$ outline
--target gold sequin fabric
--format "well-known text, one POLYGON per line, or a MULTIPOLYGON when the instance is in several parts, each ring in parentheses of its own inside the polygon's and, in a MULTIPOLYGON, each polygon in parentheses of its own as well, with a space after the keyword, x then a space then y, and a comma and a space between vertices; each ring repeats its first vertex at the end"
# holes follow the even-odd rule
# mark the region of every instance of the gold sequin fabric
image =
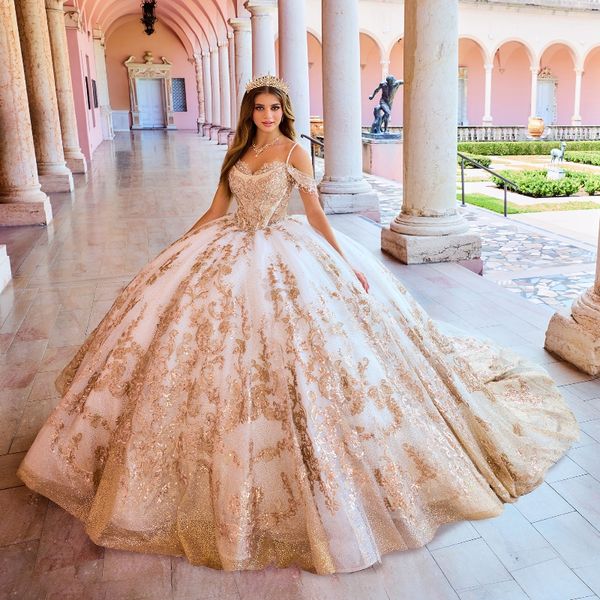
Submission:
POLYGON ((202 226, 173 243, 143 269, 124 290, 56 382, 64 397, 42 428, 17 472, 26 484, 80 518, 91 538, 100 545, 135 551, 186 556, 191 563, 229 570, 295 566, 318 573, 355 571, 378 562, 385 553, 424 546, 444 522, 498 516, 503 505, 534 489, 578 435, 576 422, 551 379, 542 369, 483 340, 443 329, 430 319, 397 279, 364 248, 339 231, 335 234, 351 264, 368 275, 371 288, 367 295, 350 267, 303 217, 286 214, 293 185, 314 194, 315 181, 278 160, 253 173, 241 162, 229 174, 237 210, 202 226))

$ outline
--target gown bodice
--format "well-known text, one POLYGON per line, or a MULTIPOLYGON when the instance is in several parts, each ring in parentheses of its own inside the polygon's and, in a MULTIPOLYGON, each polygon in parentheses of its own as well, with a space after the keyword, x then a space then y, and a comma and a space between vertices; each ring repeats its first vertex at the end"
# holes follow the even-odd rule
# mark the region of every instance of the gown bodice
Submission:
POLYGON ((293 167, 290 163, 279 160, 268 161, 253 173, 243 160, 239 160, 229 172, 229 183, 232 194, 238 204, 234 216, 235 222, 240 228, 252 231, 264 228, 283 219, 287 216, 287 209, 293 186, 310 193, 316 193, 317 189, 316 184, 313 178, 293 167))

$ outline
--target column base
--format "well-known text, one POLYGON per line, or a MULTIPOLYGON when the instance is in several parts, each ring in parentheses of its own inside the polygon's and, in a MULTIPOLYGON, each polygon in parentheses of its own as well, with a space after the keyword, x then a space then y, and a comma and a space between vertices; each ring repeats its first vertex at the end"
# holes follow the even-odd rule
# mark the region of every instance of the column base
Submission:
POLYGON ((221 128, 218 133, 217 141, 218 139, 218 144, 222 145, 226 145, 228 140, 228 136, 231 130, 230 128, 221 128))
POLYGON ((210 130, 209 137, 211 141, 213 140, 218 142, 218 134, 221 129, 222 128, 218 125, 211 125, 210 130))
POLYGON ((582 119, 580 115, 576 115, 572 117, 571 121, 571 125, 574 126, 581 126, 582 124, 582 119))
POLYGON ((11 270, 10 261, 6 251, 6 245, 0 245, 0 292, 5 288, 12 278, 12 274, 11 270))
POLYGON ((482 122, 482 126, 485 127, 492 127, 493 125, 493 120, 491 116, 489 117, 483 117, 482 122))
POLYGON ((405 235, 388 228, 381 231, 381 250, 395 257, 405 264, 418 264, 438 262, 457 262, 478 259, 481 255, 481 239, 478 235, 467 233, 444 235, 405 235))
POLYGON ((232 147, 231 146, 235 137, 235 131, 233 130, 232 129, 228 135, 227 143, 228 147, 232 147))
POLYGON ((204 123, 202 126, 202 136, 205 137, 210 137, 210 133, 212 126, 212 124, 210 123, 204 123))
POLYGON ((70 156, 65 156, 66 164, 71 173, 76 174, 83 174, 87 173, 87 162, 85 156, 81 153, 74 154, 70 156))
POLYGON ((356 193, 336 194, 320 192, 320 198, 325 214, 343 214, 350 213, 373 212, 379 213, 379 200, 378 195, 374 190, 364 193, 356 193))
POLYGON ((51 205, 47 196, 45 196, 45 200, 29 202, 20 202, 0 203, 0 226, 43 225, 49 224, 53 218, 51 205))
POLYGON ((66 192, 71 192, 74 188, 73 178, 71 172, 66 169, 64 170, 68 172, 52 172, 44 174, 39 174, 38 178, 43 192, 47 193, 66 192))
POLYGON ((595 331, 583 326, 576 321, 571 315, 567 316, 560 313, 555 313, 550 321, 546 334, 544 348, 567 361, 586 373, 595 376, 600 375, 600 322, 595 331))

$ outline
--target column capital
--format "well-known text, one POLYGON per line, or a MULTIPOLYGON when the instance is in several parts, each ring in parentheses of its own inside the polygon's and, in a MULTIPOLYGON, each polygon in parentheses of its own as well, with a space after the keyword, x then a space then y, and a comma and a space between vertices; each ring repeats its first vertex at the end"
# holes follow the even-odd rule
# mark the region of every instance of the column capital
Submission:
POLYGON ((63 11, 63 8, 65 0, 45 0, 45 5, 46 9, 51 10, 56 10, 63 11))
POLYGON ((487 71, 493 71, 494 67, 494 64, 492 63, 485 63, 484 66, 484 70, 487 71))
POLYGON ((220 48, 226 47, 228 46, 228 42, 227 40, 223 41, 224 40, 217 42, 217 47, 220 48))
POLYGON ((209 53, 212 54, 218 53, 218 45, 214 47, 212 47, 209 49, 209 53))
POLYGON ((540 70, 539 67, 532 66, 531 65, 530 70, 533 76, 535 73, 536 77, 538 75, 540 70))
POLYGON ((380 60, 380 66, 388 65, 389 67, 390 61, 391 60, 385 60, 384 59, 380 60))
POLYGON ((65 24, 66 29, 74 29, 83 30, 83 23, 81 17, 81 12, 77 9, 70 7, 66 7, 64 12, 65 24))
POLYGON ((228 23, 232 28, 234 32, 243 31, 251 32, 251 21, 249 17, 243 18, 232 18, 228 19, 228 23))
POLYGON ((276 4, 275 0, 247 0, 244 3, 244 7, 251 13, 253 17, 260 16, 269 16, 273 13, 276 8, 276 4))
POLYGON ((92 34, 93 39, 99 41, 102 46, 106 45, 105 44, 105 35, 103 30, 99 28, 94 28, 92 34))
POLYGON ((583 67, 575 67, 574 70, 575 74, 579 76, 583 75, 584 71, 583 67))

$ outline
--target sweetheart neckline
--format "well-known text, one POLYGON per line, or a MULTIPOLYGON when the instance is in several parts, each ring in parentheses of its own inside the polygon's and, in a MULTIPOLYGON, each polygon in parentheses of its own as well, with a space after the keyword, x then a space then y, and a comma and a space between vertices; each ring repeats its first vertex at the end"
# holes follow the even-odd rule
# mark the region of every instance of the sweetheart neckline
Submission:
POLYGON ((240 164, 244 166, 246 171, 248 175, 253 176, 259 174, 267 166, 274 164, 280 164, 292 167, 288 163, 282 160, 276 159, 268 161, 262 164, 259 168, 254 171, 252 171, 250 167, 243 159, 239 159, 235 165, 239 170, 241 170, 239 166, 240 164))

